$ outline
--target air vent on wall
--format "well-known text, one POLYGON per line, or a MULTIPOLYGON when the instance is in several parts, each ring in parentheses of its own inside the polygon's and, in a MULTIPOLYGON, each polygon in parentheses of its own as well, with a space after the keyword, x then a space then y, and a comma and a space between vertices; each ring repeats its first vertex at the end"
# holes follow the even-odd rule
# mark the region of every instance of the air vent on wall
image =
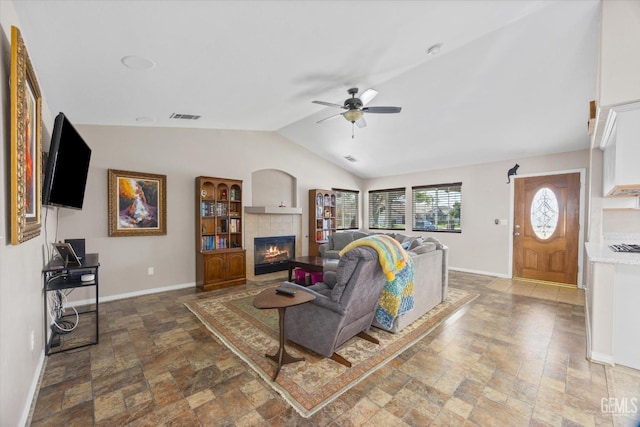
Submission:
POLYGON ((348 156, 343 157, 347 160, 351 162, 357 162, 357 158, 356 160, 353 156, 349 155, 346 155, 348 156))
POLYGON ((197 120, 202 116, 198 115, 188 114, 176 113, 172 113, 170 117, 172 119, 176 119, 193 120, 197 120))

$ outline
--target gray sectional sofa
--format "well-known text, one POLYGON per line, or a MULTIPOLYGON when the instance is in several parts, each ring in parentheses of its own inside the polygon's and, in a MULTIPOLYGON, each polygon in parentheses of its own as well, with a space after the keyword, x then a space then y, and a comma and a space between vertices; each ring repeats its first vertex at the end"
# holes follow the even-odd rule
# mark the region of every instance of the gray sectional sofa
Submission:
MULTIPOLYGON (((412 259, 414 267, 414 309, 397 317, 391 328, 386 328, 374 320, 373 326, 387 330, 393 333, 397 333, 447 298, 448 292, 448 247, 444 245, 437 239, 431 237, 411 236, 395 233, 388 233, 403 245, 412 259)), ((340 250, 353 241, 372 234, 360 231, 346 231, 335 233, 329 237, 329 242, 320 246, 320 253, 322 257, 338 259, 340 250)), ((332 288, 336 281, 336 271, 337 263, 328 263, 324 270, 323 281, 313 286, 320 290, 327 288, 332 288)))

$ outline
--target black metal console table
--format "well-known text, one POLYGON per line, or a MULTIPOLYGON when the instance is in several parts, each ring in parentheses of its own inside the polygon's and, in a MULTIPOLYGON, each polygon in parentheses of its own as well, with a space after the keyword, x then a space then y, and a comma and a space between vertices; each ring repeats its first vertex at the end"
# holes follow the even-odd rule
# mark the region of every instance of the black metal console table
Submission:
POLYGON ((65 265, 62 260, 55 260, 46 265, 43 270, 44 304, 45 355, 48 355, 97 344, 99 340, 98 289, 98 273, 99 267, 98 254, 86 254, 79 265, 65 265), (95 303, 89 303, 79 308, 73 308, 66 304, 66 296, 75 289, 94 287, 95 295, 95 303), (86 276, 93 274, 93 278, 86 276))

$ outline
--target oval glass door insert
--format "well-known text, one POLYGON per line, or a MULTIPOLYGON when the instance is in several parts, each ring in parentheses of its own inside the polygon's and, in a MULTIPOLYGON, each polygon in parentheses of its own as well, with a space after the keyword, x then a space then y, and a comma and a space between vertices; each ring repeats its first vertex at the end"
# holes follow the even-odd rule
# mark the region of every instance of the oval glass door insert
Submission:
POLYGON ((533 198, 531 205, 531 224, 534 232, 539 239, 548 239, 555 231, 557 226, 559 213, 558 202, 554 193, 547 187, 543 187, 537 191, 533 198))

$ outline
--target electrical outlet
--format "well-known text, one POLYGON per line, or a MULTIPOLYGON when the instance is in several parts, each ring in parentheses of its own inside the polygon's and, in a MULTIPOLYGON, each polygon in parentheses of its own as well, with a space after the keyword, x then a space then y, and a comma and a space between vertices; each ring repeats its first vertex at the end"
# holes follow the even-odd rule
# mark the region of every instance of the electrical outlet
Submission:
POLYGON ((34 330, 31 330, 30 335, 30 347, 31 351, 33 351, 35 347, 35 334, 34 330))
POLYGON ((154 269, 153 267, 149 267, 148 270, 148 275, 153 275, 154 273, 154 269))

